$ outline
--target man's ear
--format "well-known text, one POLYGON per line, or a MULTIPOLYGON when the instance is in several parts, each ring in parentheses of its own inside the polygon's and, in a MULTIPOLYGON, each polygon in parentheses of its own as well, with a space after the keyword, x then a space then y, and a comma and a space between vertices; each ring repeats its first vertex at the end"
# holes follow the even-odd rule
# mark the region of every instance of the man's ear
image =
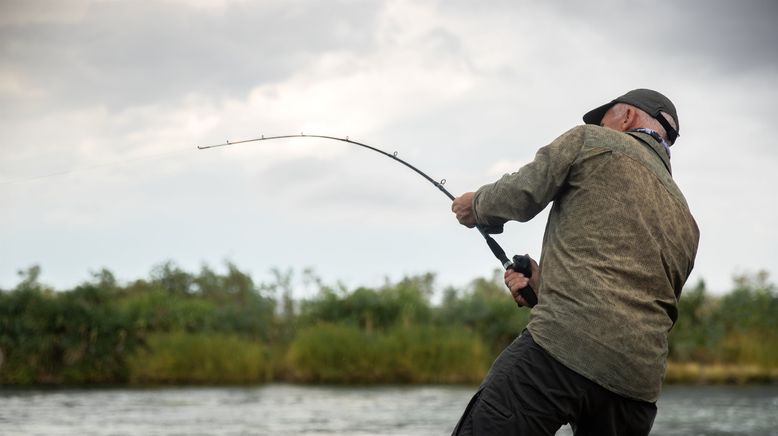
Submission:
POLYGON ((622 131, 627 131, 633 129, 637 119, 637 114, 636 109, 628 105, 621 122, 622 131))

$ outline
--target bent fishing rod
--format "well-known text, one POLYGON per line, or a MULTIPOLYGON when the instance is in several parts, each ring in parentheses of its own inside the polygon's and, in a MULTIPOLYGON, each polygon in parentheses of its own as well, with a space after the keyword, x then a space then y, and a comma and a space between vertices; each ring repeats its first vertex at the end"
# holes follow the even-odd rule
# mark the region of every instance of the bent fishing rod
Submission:
MULTIPOLYGON (((348 136, 344 138, 331 136, 299 133, 299 135, 262 136, 258 138, 235 141, 226 141, 225 143, 196 147, 201 150, 253 142, 292 138, 317 138, 344 142, 355 145, 377 152, 402 164, 423 177, 437 188, 453 202, 456 198, 444 186, 446 179, 438 181, 399 157, 397 152, 389 153, 375 147, 357 141, 351 140, 348 136)), ((512 270, 520 273, 529 279, 532 273, 529 255, 515 255, 509 260, 503 249, 489 234, 502 233, 502 226, 489 226, 475 225, 477 229, 484 239, 492 252, 506 270, 512 270)), ((531 308, 537 304, 537 297, 533 289, 529 285, 518 291, 531 308)))

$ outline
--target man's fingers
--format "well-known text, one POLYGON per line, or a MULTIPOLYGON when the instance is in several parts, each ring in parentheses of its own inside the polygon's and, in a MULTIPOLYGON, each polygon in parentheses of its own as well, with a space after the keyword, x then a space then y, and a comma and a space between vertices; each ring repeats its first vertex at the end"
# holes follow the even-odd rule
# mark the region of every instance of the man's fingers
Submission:
POLYGON ((452 212, 454 212, 459 223, 470 228, 474 227, 476 223, 472 208, 472 201, 474 193, 468 192, 453 200, 451 208, 452 212))
POLYGON ((516 302, 518 306, 526 306, 527 304, 526 300, 522 297, 518 291, 511 290, 511 293, 515 302, 516 302))
POLYGON ((511 270, 512 271, 506 271, 505 277, 505 281, 506 285, 509 289, 513 298, 519 307, 528 306, 527 302, 520 294, 519 290, 524 288, 529 285, 529 280, 520 273, 515 272, 511 270))
MULTIPOLYGON (((504 281, 511 293, 513 298, 519 306, 528 306, 527 302, 518 291, 528 286, 529 286, 531 280, 526 277, 521 273, 509 269, 504 272, 504 281)), ((537 268, 534 264, 535 267, 533 273, 533 278, 537 276, 537 268)))
POLYGON ((516 272, 512 270, 508 270, 504 275, 505 283, 510 289, 520 289, 527 286, 529 280, 523 274, 516 272))

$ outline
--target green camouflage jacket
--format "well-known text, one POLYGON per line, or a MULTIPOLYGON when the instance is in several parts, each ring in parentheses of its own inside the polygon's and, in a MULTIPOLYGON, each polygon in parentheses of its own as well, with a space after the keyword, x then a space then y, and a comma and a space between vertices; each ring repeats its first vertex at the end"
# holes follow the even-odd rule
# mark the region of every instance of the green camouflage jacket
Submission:
POLYGON ((699 231, 683 195, 672 179, 669 155, 648 133, 623 133, 593 125, 583 125, 572 129, 538 151, 534 160, 515 173, 505 175, 495 183, 481 187, 474 196, 473 206, 479 225, 501 224, 509 220, 528 221, 553 201, 544 236, 537 293, 540 301, 533 311, 528 328, 537 343, 567 367, 620 395, 651 402, 658 400, 668 352, 667 336, 677 318, 677 301, 693 266, 699 239, 699 231))

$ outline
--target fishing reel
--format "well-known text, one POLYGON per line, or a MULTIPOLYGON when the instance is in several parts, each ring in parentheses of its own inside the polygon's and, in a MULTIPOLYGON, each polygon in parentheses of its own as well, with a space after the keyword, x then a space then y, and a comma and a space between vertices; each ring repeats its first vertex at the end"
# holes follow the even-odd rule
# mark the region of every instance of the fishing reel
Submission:
MULTIPOLYGON (((528 279, 532 277, 531 261, 529 255, 525 254, 526 255, 514 255, 512 259, 512 264, 506 268, 522 274, 528 279)), ((537 296, 532 287, 529 285, 519 290, 519 294, 525 299, 530 308, 535 306, 538 301, 537 296)))

